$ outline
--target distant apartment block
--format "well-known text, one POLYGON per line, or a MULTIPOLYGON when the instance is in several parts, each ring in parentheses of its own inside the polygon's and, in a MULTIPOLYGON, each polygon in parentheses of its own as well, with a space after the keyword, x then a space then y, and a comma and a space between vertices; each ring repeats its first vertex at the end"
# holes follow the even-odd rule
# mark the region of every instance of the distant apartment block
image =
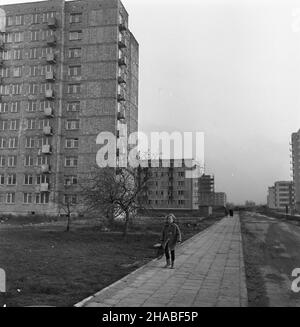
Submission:
POLYGON ((227 202, 227 196, 225 192, 215 192, 214 195, 214 206, 220 206, 225 207, 227 202))
MULTIPOLYGON (((96 142, 97 134, 108 130, 119 138, 126 133, 125 124, 127 125, 127 134, 138 130, 138 69, 139 49, 138 44, 128 27, 128 14, 119 0, 86 0, 78 1, 50 0, 0 6, 1 14, 0 31, 0 211, 8 213, 58 213, 60 208, 56 200, 63 199, 78 202, 76 192, 79 178, 88 172, 96 163, 96 154, 100 147, 96 142)), ((116 161, 120 153, 120 149, 116 148, 116 161)))
POLYGON ((298 132, 293 133, 291 137, 291 154, 292 162, 291 160, 292 166, 292 175, 294 186, 294 202, 295 208, 298 213, 300 213, 300 130, 299 128, 298 132))
POLYGON ((193 210, 198 209, 199 205, 198 194, 198 175, 191 179, 188 175, 192 168, 190 168, 193 164, 193 160, 186 161, 177 159, 171 159, 170 161, 163 159, 161 160, 155 160, 149 161, 148 168, 151 176, 148 182, 148 196, 146 207, 150 209, 178 209, 193 210))
POLYGON ((293 182, 291 181, 278 181, 274 183, 274 186, 268 188, 268 207, 272 209, 285 210, 287 206, 288 208, 292 208, 294 201, 294 191, 293 182))
POLYGON ((199 206, 213 206, 215 201, 214 186, 214 176, 205 174, 203 174, 199 179, 198 183, 199 183, 198 189, 199 195, 199 206))

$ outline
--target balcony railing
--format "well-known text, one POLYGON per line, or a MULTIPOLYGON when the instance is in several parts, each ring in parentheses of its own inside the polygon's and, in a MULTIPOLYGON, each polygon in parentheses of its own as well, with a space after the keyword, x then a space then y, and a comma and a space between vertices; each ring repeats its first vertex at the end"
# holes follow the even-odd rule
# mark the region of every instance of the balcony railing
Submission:
POLYGON ((117 117, 118 120, 124 120, 125 118, 125 110, 120 110, 122 111, 118 112, 117 117))
POLYGON ((55 46, 56 44, 56 37, 53 35, 51 35, 47 37, 47 44, 50 46, 55 46))
POLYGON ((46 71, 45 79, 48 81, 54 81, 55 79, 54 72, 52 71, 48 71, 47 73, 46 71))
POLYGON ((56 29, 58 24, 57 25, 57 21, 56 17, 50 17, 48 21, 48 27, 52 29, 56 29))
POLYGON ((127 66, 128 60, 127 62, 127 57, 125 55, 121 55, 118 60, 119 67, 120 66, 127 66))
POLYGON ((51 146, 49 145, 43 145, 42 148, 42 154, 51 154, 51 146))
POLYGON ((48 99, 53 99, 54 97, 54 91, 51 89, 49 89, 45 91, 45 97, 48 99))
POLYGON ((49 117, 53 117, 53 109, 50 107, 46 107, 45 109, 44 107, 44 112, 45 116, 49 117))
POLYGON ((118 83, 121 84, 126 84, 127 76, 128 75, 124 72, 123 72, 119 74, 118 79, 118 83))
POLYGON ((43 134, 49 136, 53 135, 52 134, 52 128, 49 126, 44 126, 43 129, 43 134))
POLYGON ((125 92, 122 90, 118 92, 117 98, 118 102, 126 101, 125 100, 125 92))
POLYGON ((53 53, 47 53, 46 57, 46 61, 49 63, 55 63, 56 61, 55 54, 53 53))
POLYGON ((49 164, 45 164, 41 165, 41 172, 44 173, 49 173, 50 172, 50 168, 49 164))
POLYGON ((119 37, 118 42, 119 48, 126 48, 127 46, 127 41, 124 35, 120 34, 119 33, 119 37))
POLYGON ((122 31, 126 31, 128 28, 127 22, 123 20, 119 22, 119 30, 122 31))
POLYGON ((47 183, 41 183, 40 186, 40 192, 48 192, 49 190, 49 184, 47 183))

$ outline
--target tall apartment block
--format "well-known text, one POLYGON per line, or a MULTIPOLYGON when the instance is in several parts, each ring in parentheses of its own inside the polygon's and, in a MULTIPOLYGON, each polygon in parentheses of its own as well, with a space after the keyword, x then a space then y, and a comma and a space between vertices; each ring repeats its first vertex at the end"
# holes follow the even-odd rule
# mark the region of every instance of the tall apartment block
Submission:
MULTIPOLYGON (((96 142, 97 135, 101 132, 110 132, 119 137, 138 129, 138 44, 128 27, 128 14, 119 0, 81 0, 77 1, 50 0, 38 2, 0 6, 0 77, 0 211, 8 213, 42 213, 55 214, 59 212, 58 198, 75 203, 78 179, 90 171, 91 167, 96 165, 96 154, 100 147, 96 142)), ((121 152, 116 148, 116 160, 121 152)))
POLYGON ((291 181, 278 181, 274 183, 274 186, 268 188, 268 207, 272 209, 285 210, 287 206, 290 210, 293 206, 294 200, 294 191, 293 182, 291 181))
POLYGON ((299 128, 298 132, 292 133, 291 140, 291 147, 292 167, 292 172, 294 187, 294 202, 295 208, 298 213, 300 213, 300 130, 299 128))
POLYGON ((199 185, 198 189, 199 195, 199 205, 202 206, 213 206, 214 204, 214 190, 215 192, 214 183, 214 176, 205 174, 203 174, 199 179, 199 185))
POLYGON ((192 179, 188 172, 198 167, 193 165, 193 160, 169 159, 171 160, 162 159, 160 160, 149 160, 148 164, 143 163, 145 160, 140 161, 142 166, 147 166, 151 176, 148 182, 148 203, 145 205, 150 209, 173 209, 196 210, 199 208, 198 191, 198 176, 192 179))

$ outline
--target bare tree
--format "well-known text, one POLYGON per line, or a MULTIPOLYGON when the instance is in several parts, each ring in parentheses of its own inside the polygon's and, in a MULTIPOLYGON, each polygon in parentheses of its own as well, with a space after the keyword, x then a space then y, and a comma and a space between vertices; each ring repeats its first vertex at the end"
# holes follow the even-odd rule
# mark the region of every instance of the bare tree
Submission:
POLYGON ((113 218, 120 217, 124 218, 124 228, 123 233, 125 237, 127 234, 131 216, 136 214, 137 210, 142 209, 147 197, 147 182, 149 178, 149 172, 147 168, 139 167, 135 169, 123 168, 102 168, 96 167, 91 173, 90 177, 86 179, 82 190, 82 194, 84 203, 87 206, 88 210, 99 211, 106 215, 112 212, 113 218))

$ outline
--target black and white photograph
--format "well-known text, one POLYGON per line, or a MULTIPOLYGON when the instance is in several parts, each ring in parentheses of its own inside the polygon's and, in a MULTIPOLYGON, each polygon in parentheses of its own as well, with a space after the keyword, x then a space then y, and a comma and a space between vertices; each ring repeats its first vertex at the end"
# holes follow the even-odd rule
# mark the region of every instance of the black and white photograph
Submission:
POLYGON ((0 316, 11 308, 46 308, 69 307, 79 315, 89 308, 98 313, 98 326, 151 324, 199 325, 202 313, 209 307, 219 308, 300 307, 300 0, 0 0, 0 316))

